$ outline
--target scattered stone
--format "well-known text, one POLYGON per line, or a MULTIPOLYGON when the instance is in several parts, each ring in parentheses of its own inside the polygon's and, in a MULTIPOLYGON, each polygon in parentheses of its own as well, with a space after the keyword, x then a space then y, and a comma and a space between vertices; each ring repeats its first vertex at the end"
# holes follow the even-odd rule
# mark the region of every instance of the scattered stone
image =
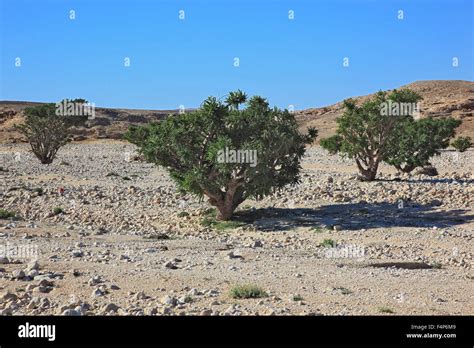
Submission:
POLYGON ((24 271, 22 270, 14 270, 12 273, 12 278, 15 279, 20 280, 25 278, 25 276, 26 276, 24 271))
POLYGON ((242 259, 244 258, 240 255, 233 252, 235 251, 231 251, 227 254, 230 260, 231 259, 242 259))
POLYGON ((8 291, 7 291, 0 296, 1 302, 15 301, 18 298, 17 295, 14 294, 8 291))
POLYGON ((27 267, 28 270, 39 270, 40 268, 39 262, 37 260, 33 260, 35 261, 30 262, 27 267))
POLYGON ((110 303, 106 305, 105 305, 102 310, 105 312, 112 312, 116 313, 119 309, 120 307, 114 304, 114 303, 110 303))
POLYGON ((178 268, 176 262, 174 260, 170 260, 164 263, 164 267, 168 269, 176 269, 178 268))
POLYGON ((98 288, 97 288, 92 291, 91 297, 100 297, 105 295, 105 293, 98 288))
POLYGON ((75 309, 69 309, 65 310, 62 314, 64 316, 81 316, 81 312, 75 309))
POLYGON ((134 300, 144 300, 150 297, 146 295, 144 295, 146 294, 142 291, 139 292, 134 295, 134 300))
POLYGON ((83 251, 79 250, 73 250, 71 254, 73 255, 71 256, 78 258, 83 257, 84 254, 83 251))
POLYGON ((164 295, 160 300, 161 303, 165 305, 174 306, 177 304, 177 300, 176 298, 169 295, 164 295))

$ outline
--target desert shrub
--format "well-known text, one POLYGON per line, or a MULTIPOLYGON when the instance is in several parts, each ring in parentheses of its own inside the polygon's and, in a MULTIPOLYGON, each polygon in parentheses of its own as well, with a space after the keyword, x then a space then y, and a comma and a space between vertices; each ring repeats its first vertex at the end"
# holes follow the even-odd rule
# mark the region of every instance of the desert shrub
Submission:
POLYGON ((336 247, 337 243, 334 240, 330 239, 325 239, 321 244, 320 242, 320 246, 329 248, 332 247, 336 247))
POLYGON ((382 306, 383 307, 379 307, 378 306, 377 311, 381 313, 387 313, 392 314, 395 312, 390 308, 386 307, 382 306))
POLYGON ((56 215, 62 214, 65 211, 60 207, 55 207, 53 210, 53 214, 56 215))
MULTIPOLYGON (((71 135, 69 131, 70 127, 81 124, 88 118, 83 116, 71 117, 67 117, 62 115, 57 112, 56 104, 50 103, 33 107, 25 108, 24 113, 26 118, 24 124, 14 126, 26 138, 30 145, 32 151, 42 164, 48 164, 52 163, 59 149, 71 140, 71 135)), ((86 102, 82 99, 77 99, 72 102, 78 101, 81 102, 86 102)))
POLYGON ((131 127, 125 137, 137 146, 147 161, 163 166, 167 169, 181 191, 192 193, 200 197, 207 196, 211 205, 218 209, 218 220, 229 220, 237 206, 250 197, 259 199, 289 184, 296 184, 300 178, 300 161, 305 152, 305 145, 313 141, 316 136, 316 130, 310 129, 307 134, 300 133, 294 116, 288 111, 270 107, 264 98, 256 96, 247 101, 246 95, 241 90, 230 94, 224 103, 213 97, 208 97, 197 111, 171 116, 161 122, 148 125, 131 127), (224 155, 227 150, 247 152, 247 157, 244 161, 224 155), (255 155, 254 161, 249 161, 250 152, 255 155), (238 106, 246 102, 246 107, 240 110, 238 106))
POLYGON ((364 180, 371 181, 375 179, 378 169, 380 163, 384 158, 391 145, 390 141, 393 130, 399 121, 405 117, 397 115, 383 113, 387 106, 396 105, 414 104, 421 100, 421 96, 409 89, 395 90, 389 93, 380 91, 359 106, 352 99, 344 100, 344 112, 342 116, 337 119, 337 136, 321 140, 321 145, 332 153, 337 152, 354 159, 361 175, 364 180))
POLYGON ((4 209, 0 209, 0 219, 7 219, 11 217, 15 217, 15 213, 12 212, 4 209))
POLYGON ((235 299, 260 298, 263 297, 267 297, 268 295, 262 288, 254 285, 240 285, 232 288, 230 292, 230 296, 235 299))
POLYGON ((411 117, 404 117, 397 123, 392 132, 391 136, 390 145, 385 154, 384 161, 393 166, 402 172, 409 173, 418 167, 428 166, 430 157, 439 154, 439 150, 449 146, 449 141, 455 134, 455 130, 462 122, 451 118, 445 118, 435 119, 431 118, 415 120, 411 117))
POLYGON ((297 295, 293 295, 292 298, 293 301, 303 301, 304 298, 300 295, 296 294, 297 295))
POLYGON ((32 191, 38 194, 38 196, 42 196, 44 193, 44 189, 40 187, 37 187, 32 190, 32 191))
POLYGON ((473 145, 472 140, 471 142, 471 137, 468 136, 464 137, 460 136, 462 137, 458 137, 450 144, 459 152, 464 152, 473 145))

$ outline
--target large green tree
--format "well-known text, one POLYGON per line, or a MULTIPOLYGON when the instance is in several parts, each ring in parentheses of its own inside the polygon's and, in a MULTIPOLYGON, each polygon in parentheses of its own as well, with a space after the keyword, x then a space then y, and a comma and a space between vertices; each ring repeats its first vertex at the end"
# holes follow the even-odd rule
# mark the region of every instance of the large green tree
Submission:
POLYGON ((404 118, 403 114, 409 114, 416 111, 416 103, 423 98, 410 89, 393 90, 389 93, 380 91, 370 98, 364 101, 361 105, 357 105, 355 101, 350 99, 344 101, 344 112, 337 120, 337 135, 321 140, 321 146, 333 153, 339 153, 354 159, 361 176, 365 180, 370 181, 375 180, 379 165, 392 145, 391 140, 391 135, 396 125, 404 118))
POLYGON ((405 117, 394 127, 391 137, 390 144, 383 160, 393 166, 402 172, 409 173, 416 168, 428 165, 431 157, 439 154, 440 149, 448 148, 450 139, 454 137, 456 128, 461 124, 461 120, 456 120, 452 118, 442 118, 438 119, 430 118, 415 120, 411 117, 405 117))
POLYGON ((182 191, 208 197, 209 203, 218 209, 218 219, 227 220, 231 218, 236 207, 249 197, 258 199, 270 194, 288 184, 294 184, 299 181, 300 161, 305 152, 305 146, 316 138, 316 130, 310 129, 307 134, 300 133, 294 116, 288 111, 270 107, 264 98, 256 96, 249 99, 242 91, 229 93, 225 103, 213 97, 207 98, 198 110, 186 114, 172 115, 160 122, 147 125, 131 127, 126 135, 127 139, 138 146, 140 151, 147 160, 167 168, 171 176, 182 191), (243 161, 226 154, 231 153, 247 154, 243 161), (238 108, 246 101, 245 108, 238 108))

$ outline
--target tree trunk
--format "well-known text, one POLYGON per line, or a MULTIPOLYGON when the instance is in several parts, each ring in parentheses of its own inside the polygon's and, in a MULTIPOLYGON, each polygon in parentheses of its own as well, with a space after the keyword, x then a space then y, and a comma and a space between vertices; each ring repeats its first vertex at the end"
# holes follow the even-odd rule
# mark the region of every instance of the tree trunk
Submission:
POLYGON ((217 216, 217 220, 224 221, 230 220, 231 216, 232 217, 234 209, 232 205, 233 204, 228 204, 228 202, 224 202, 224 203, 217 206, 218 212, 217 216))
POLYGON ((356 159, 356 163, 358 167, 360 173, 365 181, 371 181, 375 180, 378 169, 379 162, 378 160, 372 161, 371 161, 367 167, 368 168, 364 168, 358 159, 356 159))

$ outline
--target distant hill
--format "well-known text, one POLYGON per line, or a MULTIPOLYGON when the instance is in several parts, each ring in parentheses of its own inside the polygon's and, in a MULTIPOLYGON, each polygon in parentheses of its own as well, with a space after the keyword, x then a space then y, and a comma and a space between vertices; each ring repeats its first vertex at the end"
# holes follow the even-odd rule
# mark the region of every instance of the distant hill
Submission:
MULTIPOLYGON (((474 82, 466 81, 439 80, 419 81, 401 87, 411 88, 424 96, 421 105, 421 117, 442 117, 451 116, 455 118, 462 119, 463 123, 458 130, 458 135, 470 135, 474 140, 474 82)), ((131 124, 142 124, 163 119, 172 114, 176 114, 179 110, 148 110, 104 108, 97 107, 95 119, 89 121, 87 127, 74 128, 73 133, 76 140, 107 138, 119 139, 131 124)), ((324 107, 296 111, 295 115, 302 129, 312 126, 316 127, 319 131, 318 139, 334 134, 336 127, 336 118, 342 114, 342 102, 324 107)), ((20 141, 21 137, 13 128, 13 124, 22 122, 24 108, 42 103, 15 101, 0 101, 0 143, 20 141)), ((373 94, 353 98, 358 102, 362 102, 373 94)))
MULTIPOLYGON (((107 108, 95 107, 95 118, 88 120, 87 127, 78 127, 71 129, 75 140, 95 139, 106 138, 119 139, 131 124, 142 124, 154 121, 158 121, 166 117, 171 114, 176 114, 180 110, 151 110, 129 109, 107 108)), ((0 143, 16 142, 20 141, 21 137, 13 128, 14 124, 21 123, 23 119, 23 110, 28 107, 44 104, 37 102, 11 101, 0 101, 0 143)))

